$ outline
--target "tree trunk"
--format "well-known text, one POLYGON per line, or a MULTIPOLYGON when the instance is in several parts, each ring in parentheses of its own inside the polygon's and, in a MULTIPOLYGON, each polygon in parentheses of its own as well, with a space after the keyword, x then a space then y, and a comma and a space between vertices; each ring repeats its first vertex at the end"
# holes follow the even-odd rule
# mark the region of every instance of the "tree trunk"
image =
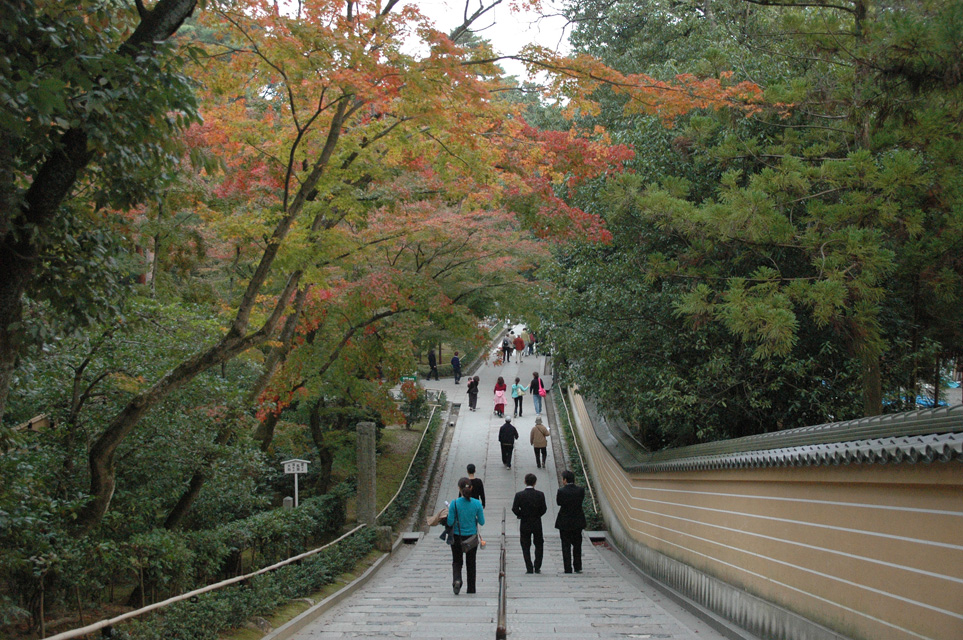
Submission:
MULTIPOLYGON (((70 128, 51 147, 51 152, 32 179, 17 214, 10 214, 9 226, 0 229, 0 336, 0 421, 3 417, 16 362, 24 341, 24 334, 21 325, 24 295, 33 280, 44 229, 57 213, 63 201, 71 191, 78 176, 94 157, 94 153, 88 146, 88 136, 83 128, 70 128)), ((144 55, 145 49, 172 36, 187 17, 193 13, 197 0, 159 0, 152 10, 141 12, 141 21, 132 35, 119 49, 119 53, 133 59, 135 55, 144 55)), ((4 184, 4 205, 14 202, 8 184, 4 184)))
MULTIPOLYGON (((172 530, 179 527, 191 508, 205 482, 210 476, 211 468, 217 457, 216 453, 209 453, 203 460, 201 465, 194 473, 185 491, 169 513, 163 525, 165 529, 172 530)), ((230 424, 226 424, 220 428, 214 442, 215 446, 219 447, 227 444, 233 434, 233 418, 229 418, 230 424)))
POLYGON ((253 438, 260 443, 260 448, 262 452, 266 452, 269 448, 272 441, 276 426, 279 421, 280 413, 276 411, 267 415, 264 420, 259 423, 253 438))
POLYGON ((150 291, 152 299, 156 294, 156 284, 157 274, 160 268, 162 248, 162 242, 161 225, 164 214, 164 203, 163 198, 158 200, 158 215, 157 219, 158 229, 153 238, 153 254, 150 267, 150 291))
POLYGON ((934 402, 933 407, 938 407, 939 403, 941 380, 941 359, 939 353, 936 356, 935 369, 933 398, 934 402))
MULTIPOLYGON (((265 360, 264 366, 261 374, 249 393, 247 399, 249 405, 256 403, 259 396, 264 392, 277 369, 285 360, 292 347, 298 324, 310 289, 310 285, 299 289, 294 301, 293 310, 287 317, 279 340, 280 344, 271 350, 265 360)), ((258 432, 262 431, 259 426, 258 432)))
POLYGON ((325 439, 325 431, 320 418, 321 401, 320 400, 312 406, 309 416, 309 426, 312 439, 318 454, 319 467, 317 474, 318 490, 319 494, 326 493, 330 487, 334 456, 325 439))
POLYGON ((882 403, 881 378, 879 354, 865 349, 861 356, 863 377, 863 413, 865 417, 873 416, 882 414, 882 403))
MULTIPOLYGON (((320 180, 335 150, 349 105, 347 97, 343 97, 333 115, 324 147, 310 175, 305 179, 282 219, 277 224, 241 299, 232 326, 220 341, 205 351, 189 358, 170 371, 148 389, 134 397, 111 422, 92 447, 88 457, 90 476, 90 499, 80 512, 76 524, 76 535, 84 535, 97 525, 105 514, 113 495, 116 470, 114 460, 116 449, 148 410, 201 373, 240 354, 248 349, 261 344, 273 334, 282 317, 288 301, 297 289, 301 273, 297 270, 289 277, 272 314, 260 329, 252 333, 247 333, 250 318, 283 242, 308 198, 320 180)), ((316 221, 324 217, 318 214, 316 221)))

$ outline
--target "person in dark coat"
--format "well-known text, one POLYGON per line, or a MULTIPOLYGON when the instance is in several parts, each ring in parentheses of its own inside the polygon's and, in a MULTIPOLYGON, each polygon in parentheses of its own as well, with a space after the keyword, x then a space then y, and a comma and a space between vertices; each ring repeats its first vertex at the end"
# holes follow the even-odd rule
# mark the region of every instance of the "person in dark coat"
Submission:
POLYGON ((451 360, 451 364, 453 369, 454 380, 455 384, 460 384, 461 372, 461 366, 460 359, 458 353, 460 352, 455 351, 453 356, 451 360))
POLYGON ((575 477, 573 472, 565 469, 562 473, 563 486, 558 489, 556 501, 559 509, 554 527, 559 530, 561 539, 564 573, 572 573, 573 569, 577 573, 581 573, 582 569, 581 554, 582 530, 586 527, 586 521, 582 506, 585 493, 584 488, 575 485, 575 477))
POLYGON ((507 418, 499 431, 498 440, 501 445, 502 455, 502 461, 510 470, 515 440, 517 440, 519 435, 516 429, 507 418))
POLYGON ((482 480, 475 477, 476 468, 474 464, 468 464, 467 467, 468 478, 472 487, 472 497, 479 500, 484 508, 486 503, 484 484, 482 480))
POLYGON ((428 353, 428 363, 430 370, 426 379, 430 380, 433 373, 436 380, 439 380, 439 373, 437 367, 437 361, 434 350, 430 350, 428 353))
POLYGON ((469 380, 467 390, 469 401, 469 411, 476 411, 479 391, 480 378, 476 376, 474 377, 469 377, 469 380))
POLYGON ((543 550, 544 542, 541 518, 547 511, 547 507, 544 493, 534 489, 537 479, 534 474, 528 473, 525 477, 526 488, 515 494, 511 511, 520 519, 519 528, 520 538, 524 561, 526 566, 526 573, 540 573, 543 556, 543 550), (531 556, 531 547, 534 541, 535 550, 534 563, 531 556))

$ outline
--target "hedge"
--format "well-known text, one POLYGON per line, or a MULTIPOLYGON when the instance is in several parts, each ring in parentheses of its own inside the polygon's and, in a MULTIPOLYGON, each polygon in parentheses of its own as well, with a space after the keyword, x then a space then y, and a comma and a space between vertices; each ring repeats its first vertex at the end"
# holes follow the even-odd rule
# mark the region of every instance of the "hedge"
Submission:
POLYGON ((364 528, 330 548, 302 561, 256 577, 241 585, 234 585, 199 596, 196 600, 177 603, 150 618, 133 621, 123 629, 115 629, 111 637, 129 640, 215 640, 221 631, 242 626, 251 617, 269 615, 283 604, 295 598, 307 596, 332 583, 347 568, 353 567, 374 548, 375 532, 372 528, 364 528))
MULTIPOLYGON (((590 481, 585 470, 582 466, 578 450, 575 441, 576 436, 570 422, 566 402, 561 402, 556 405, 556 416, 565 434, 565 438, 571 469, 575 475, 577 485, 587 487, 590 481)), ((600 513, 596 513, 591 504, 583 506, 587 522, 587 530, 601 531, 606 529, 605 522, 600 513)), ((557 380, 553 387, 560 393, 566 393, 557 380)))
MULTIPOLYGON (((76 539, 65 536, 50 536, 49 544, 42 557, 26 557, 15 552, 7 555, 0 569, 5 584, 11 584, 27 598, 35 598, 42 590, 48 607, 57 604, 66 609, 111 601, 115 585, 144 585, 143 591, 136 591, 145 604, 252 570, 252 566, 265 566, 304 551, 341 533, 346 521, 346 501, 354 492, 353 484, 343 483, 326 495, 305 499, 297 509, 273 509, 205 531, 189 532, 156 529, 123 541, 76 539)), ((9 624, 24 615, 11 598, 0 599, 0 619, 9 624)))

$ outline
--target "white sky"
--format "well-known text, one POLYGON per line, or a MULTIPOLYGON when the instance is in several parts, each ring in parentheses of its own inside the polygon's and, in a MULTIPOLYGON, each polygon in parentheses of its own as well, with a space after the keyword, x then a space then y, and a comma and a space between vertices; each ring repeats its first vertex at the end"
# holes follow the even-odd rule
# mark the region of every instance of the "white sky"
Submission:
MULTIPOLYGON (((490 41, 496 53, 503 55, 516 54, 526 44, 535 43, 554 50, 565 52, 569 51, 567 40, 568 32, 565 19, 561 15, 561 1, 544 0, 540 13, 532 12, 513 13, 506 2, 496 7, 476 21, 474 28, 478 35, 490 41)), ((425 15, 432 19, 441 31, 448 32, 463 22, 465 3, 470 1, 469 13, 473 13, 479 6, 479 0, 410 0, 405 4, 414 4, 425 15)), ((515 61, 508 60, 500 62, 506 73, 524 79, 528 77, 523 65, 515 61)))

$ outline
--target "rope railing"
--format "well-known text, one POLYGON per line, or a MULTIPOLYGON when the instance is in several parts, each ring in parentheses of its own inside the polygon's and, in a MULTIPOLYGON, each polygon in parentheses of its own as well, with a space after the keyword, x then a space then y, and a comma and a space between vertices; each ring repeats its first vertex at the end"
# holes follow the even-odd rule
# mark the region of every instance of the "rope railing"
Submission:
MULTIPOLYGON (((578 455, 581 468, 586 480, 585 483, 587 486, 592 500, 593 510, 597 515, 598 508, 591 482, 589 481, 588 474, 580 448, 578 440, 578 434, 576 431, 574 417, 574 408, 571 412, 568 405, 565 400, 565 393, 560 394, 572 434, 572 439, 578 455)), ((577 392, 577 387, 574 391, 577 392)))
POLYGON ((500 539, 498 607, 496 632, 495 636, 496 640, 505 640, 507 636, 507 588, 506 565, 507 552, 506 545, 506 523, 507 511, 503 506, 502 521, 502 527, 500 539))
POLYGON ((197 596, 212 591, 234 584, 245 581, 257 576, 277 569, 316 554, 334 545, 364 528, 367 525, 361 524, 330 543, 279 562, 275 564, 250 573, 232 578, 179 595, 112 618, 93 623, 84 627, 63 632, 47 638, 46 640, 71 640, 119 623, 197 596))
POLYGON ((377 515, 378 519, 384 514, 401 492, 404 487, 409 475, 417 457, 417 453, 420 449, 430 429, 431 422, 436 411, 440 405, 432 405, 432 409, 427 421, 424 431, 418 445, 415 449, 415 453, 412 457, 405 475, 400 484, 398 489, 394 495, 377 515))
MULTIPOLYGON (((334 545, 357 532, 367 525, 361 524, 333 541, 319 547, 281 561, 275 564, 241 576, 237 576, 217 583, 196 589, 112 618, 99 621, 83 627, 63 632, 45 639, 48 640, 71 640, 169 606, 224 587, 241 582, 301 560, 316 554, 334 545)), ((416 454, 412 459, 397 492, 379 513, 378 517, 384 514, 401 492, 416 458, 416 454)), ((439 405, 433 405, 426 427, 415 451, 419 451, 429 431, 429 427, 439 405)))

